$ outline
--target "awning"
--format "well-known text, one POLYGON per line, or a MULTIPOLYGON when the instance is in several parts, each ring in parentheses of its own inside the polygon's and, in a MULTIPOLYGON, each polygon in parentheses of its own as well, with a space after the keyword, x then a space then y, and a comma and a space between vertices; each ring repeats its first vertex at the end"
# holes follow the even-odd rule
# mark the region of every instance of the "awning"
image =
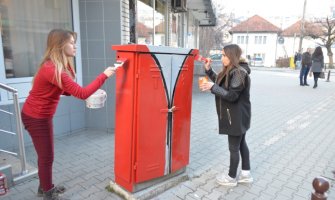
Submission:
POLYGON ((213 6, 212 0, 188 0, 187 3, 187 10, 193 13, 195 17, 199 22, 199 26, 215 26, 216 24, 216 17, 215 10, 213 6))

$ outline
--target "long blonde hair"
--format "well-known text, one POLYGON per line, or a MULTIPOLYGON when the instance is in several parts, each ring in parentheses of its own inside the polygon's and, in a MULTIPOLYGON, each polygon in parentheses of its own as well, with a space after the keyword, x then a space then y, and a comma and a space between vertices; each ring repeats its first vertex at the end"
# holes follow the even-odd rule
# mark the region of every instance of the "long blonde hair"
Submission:
POLYGON ((223 70, 219 73, 217 79, 217 83, 221 82, 221 80, 225 77, 226 77, 225 82, 225 86, 228 87, 229 78, 229 74, 232 69, 239 66, 239 62, 242 52, 241 48, 237 45, 235 44, 232 44, 225 46, 223 49, 225 53, 225 57, 226 55, 228 57, 230 61, 230 65, 228 66, 224 66, 223 70))
MULTIPOLYGON (((75 76, 75 71, 73 65, 73 58, 67 56, 64 52, 64 48, 66 43, 68 43, 72 36, 76 42, 77 37, 76 33, 71 31, 60 29, 52 29, 48 35, 47 42, 47 47, 44 54, 43 58, 39 66, 38 71, 40 70, 44 63, 48 61, 52 61, 55 66, 55 75, 54 77, 59 87, 62 88, 61 73, 65 72, 69 74, 74 80, 75 76)), ((37 73, 36 73, 34 78, 35 78, 37 73)))

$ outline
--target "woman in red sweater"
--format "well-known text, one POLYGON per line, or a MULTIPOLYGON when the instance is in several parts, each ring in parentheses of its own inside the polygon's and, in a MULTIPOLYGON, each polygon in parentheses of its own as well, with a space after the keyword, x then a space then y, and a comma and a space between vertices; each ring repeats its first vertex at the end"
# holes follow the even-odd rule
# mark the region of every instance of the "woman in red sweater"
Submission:
POLYGON ((33 80, 33 86, 23 106, 22 113, 22 120, 26 130, 29 132, 36 150, 38 159, 38 172, 40 183, 37 196, 43 196, 43 200, 59 200, 64 199, 57 194, 65 192, 65 186, 54 186, 52 179, 52 168, 54 157, 53 126, 52 120, 58 104, 61 95, 71 95, 80 99, 86 99, 102 86, 107 78, 113 75, 116 70, 112 67, 108 67, 89 84, 85 87, 81 87, 74 81, 75 77, 74 67, 72 61, 76 53, 76 32, 59 29, 54 29, 49 33, 47 41, 47 48, 42 61, 33 80))

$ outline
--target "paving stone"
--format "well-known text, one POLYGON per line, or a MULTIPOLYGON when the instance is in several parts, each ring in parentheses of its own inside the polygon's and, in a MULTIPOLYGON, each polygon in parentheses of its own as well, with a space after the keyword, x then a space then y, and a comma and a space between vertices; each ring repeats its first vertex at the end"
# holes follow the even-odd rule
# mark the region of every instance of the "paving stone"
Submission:
POLYGON ((273 199, 275 200, 292 200, 292 197, 289 197, 278 194, 280 195, 276 196, 277 197, 273 199))
POLYGON ((246 192, 238 199, 241 200, 257 200, 258 199, 258 195, 253 194, 248 192, 246 192))
POLYGON ((242 195, 237 193, 232 192, 227 194, 223 197, 223 199, 236 200, 241 199, 242 195))
POLYGON ((217 200, 224 197, 225 193, 223 193, 215 189, 204 198, 206 198, 210 200, 217 200))

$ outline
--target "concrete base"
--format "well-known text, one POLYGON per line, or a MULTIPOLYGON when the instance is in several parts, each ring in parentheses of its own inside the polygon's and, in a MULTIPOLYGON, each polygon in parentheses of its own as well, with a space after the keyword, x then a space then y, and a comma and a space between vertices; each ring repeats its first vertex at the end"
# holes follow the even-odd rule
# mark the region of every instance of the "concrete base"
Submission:
POLYGON ((5 165, 0 167, 0 172, 4 174, 5 176, 6 174, 7 183, 8 187, 12 187, 14 185, 13 178, 12 169, 11 165, 5 165))
POLYGON ((113 181, 110 181, 109 190, 115 193, 126 200, 147 200, 152 198, 160 194, 173 187, 182 182, 189 180, 189 178, 186 172, 183 173, 175 176, 164 181, 154 185, 150 187, 134 193, 131 193, 126 190, 117 184, 113 181))
POLYGON ((0 171, 4 173, 6 175, 7 179, 8 186, 11 187, 18 184, 30 179, 37 177, 38 177, 38 170, 33 166, 27 163, 26 164, 26 170, 22 171, 20 159, 15 156, 6 153, 0 152, 0 171))

